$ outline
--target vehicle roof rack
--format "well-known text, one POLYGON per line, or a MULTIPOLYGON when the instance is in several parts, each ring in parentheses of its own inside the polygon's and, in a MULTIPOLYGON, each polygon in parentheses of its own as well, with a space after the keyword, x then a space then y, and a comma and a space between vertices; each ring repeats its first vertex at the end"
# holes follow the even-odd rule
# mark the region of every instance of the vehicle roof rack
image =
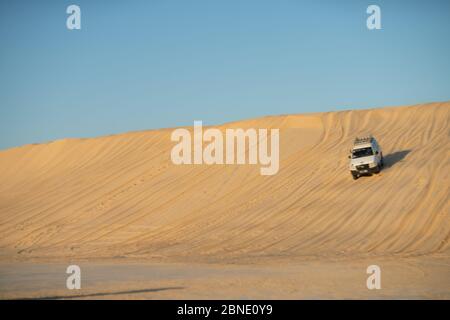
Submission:
POLYGON ((369 136, 361 137, 356 137, 354 141, 354 145, 360 144, 369 143, 373 142, 374 139, 372 135, 367 135, 369 136))

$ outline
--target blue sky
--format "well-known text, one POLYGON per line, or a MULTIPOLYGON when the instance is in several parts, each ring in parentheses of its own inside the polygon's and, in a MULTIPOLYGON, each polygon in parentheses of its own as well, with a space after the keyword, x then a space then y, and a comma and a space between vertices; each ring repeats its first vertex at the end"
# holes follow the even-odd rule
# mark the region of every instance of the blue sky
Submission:
POLYGON ((379 1, 350 0, 336 1, 194 0, 102 1, 98 0, 46 1, 0 0, 0 149, 26 144, 70 137, 89 137, 145 129, 192 125, 194 120, 202 120, 206 124, 217 124, 229 121, 272 114, 315 112, 450 100, 450 1, 415 1, 411 0, 379 1), (366 27, 366 8, 371 4, 380 5, 382 15, 382 30, 369 31, 366 27), (82 30, 66 29, 66 7, 74 3, 81 7, 82 30))

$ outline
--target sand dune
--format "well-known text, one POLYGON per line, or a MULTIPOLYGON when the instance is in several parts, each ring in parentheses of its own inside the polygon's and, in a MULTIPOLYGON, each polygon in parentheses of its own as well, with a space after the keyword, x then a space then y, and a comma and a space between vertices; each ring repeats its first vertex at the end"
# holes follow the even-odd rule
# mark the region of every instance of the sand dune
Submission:
MULTIPOLYGON (((231 263, 254 264, 279 262, 364 259, 372 257, 400 259, 415 257, 444 257, 448 267, 450 248, 449 184, 450 160, 449 118, 450 102, 403 107, 267 117, 222 125, 221 129, 234 127, 280 128, 280 170, 275 176, 260 176, 258 166, 241 165, 215 166, 176 166, 170 162, 170 151, 174 144, 170 139, 171 129, 129 133, 90 139, 71 139, 20 147, 0 152, 0 260, 5 261, 58 261, 125 258, 149 261, 210 263, 227 264, 231 263), (347 168, 347 155, 354 136, 371 132, 377 137, 384 151, 386 167, 382 174, 353 181, 347 168)), ((440 276, 450 280, 448 272, 440 276)))
POLYGON ((449 124, 450 102, 416 106, 269 117, 227 124, 221 127, 280 128, 280 172, 274 176, 260 176, 256 166, 174 166, 170 160, 170 150, 174 144, 170 139, 171 130, 144 131, 91 139, 73 139, 20 147, 0 152, 0 252, 3 259, 17 259, 71 257, 85 258, 127 257, 184 261, 255 261, 266 258, 311 258, 341 256, 351 257, 372 255, 403 256, 449 253, 450 218, 449 213, 449 124), (387 167, 380 175, 353 181, 347 169, 347 153, 354 136, 371 132, 379 139, 384 151, 387 167))

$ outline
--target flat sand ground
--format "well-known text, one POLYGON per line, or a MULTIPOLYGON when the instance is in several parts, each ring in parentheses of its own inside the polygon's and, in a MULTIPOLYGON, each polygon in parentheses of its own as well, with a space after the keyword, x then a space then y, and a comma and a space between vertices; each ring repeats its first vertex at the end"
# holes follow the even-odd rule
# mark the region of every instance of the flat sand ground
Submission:
POLYGON ((136 132, 90 139, 68 139, 0 151, 0 292, 2 298, 27 297, 65 297, 75 294, 65 289, 65 269, 70 262, 82 266, 83 290, 75 293, 85 298, 318 298, 450 298, 450 215, 449 194, 450 150, 450 102, 403 107, 267 117, 225 124, 218 128, 280 128, 280 170, 275 176, 260 176, 260 165, 175 166, 170 162, 170 152, 175 143, 170 140, 171 129, 136 132), (347 156, 354 137, 369 133, 375 134, 383 149, 386 167, 380 174, 353 181, 349 173, 347 156), (366 267, 373 264, 382 267, 382 290, 370 291, 366 289, 366 267))
POLYGON ((0 298, 5 299, 184 299, 450 299, 448 284, 445 280, 450 278, 450 262, 448 258, 436 257, 422 258, 392 259, 378 258, 364 259, 353 261, 312 261, 306 262, 259 265, 220 265, 169 263, 150 263, 119 261, 79 263, 82 273, 82 290, 66 290, 67 264, 56 263, 50 264, 34 263, 0 264, 0 298), (370 264, 378 264, 381 269, 381 290, 369 290, 366 285, 367 276, 366 269, 370 264))

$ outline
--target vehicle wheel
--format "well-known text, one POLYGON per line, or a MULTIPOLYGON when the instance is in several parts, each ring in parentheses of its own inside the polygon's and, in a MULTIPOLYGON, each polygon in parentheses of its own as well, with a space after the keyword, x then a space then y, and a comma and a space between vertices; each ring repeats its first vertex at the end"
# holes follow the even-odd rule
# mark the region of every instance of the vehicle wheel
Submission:
POLYGON ((384 166, 384 158, 382 157, 380 163, 382 169, 384 166))
POLYGON ((379 174, 381 170, 381 164, 378 164, 374 172, 375 174, 379 174))
POLYGON ((354 173, 352 173, 352 176, 354 180, 357 180, 358 178, 358 174, 354 173))

